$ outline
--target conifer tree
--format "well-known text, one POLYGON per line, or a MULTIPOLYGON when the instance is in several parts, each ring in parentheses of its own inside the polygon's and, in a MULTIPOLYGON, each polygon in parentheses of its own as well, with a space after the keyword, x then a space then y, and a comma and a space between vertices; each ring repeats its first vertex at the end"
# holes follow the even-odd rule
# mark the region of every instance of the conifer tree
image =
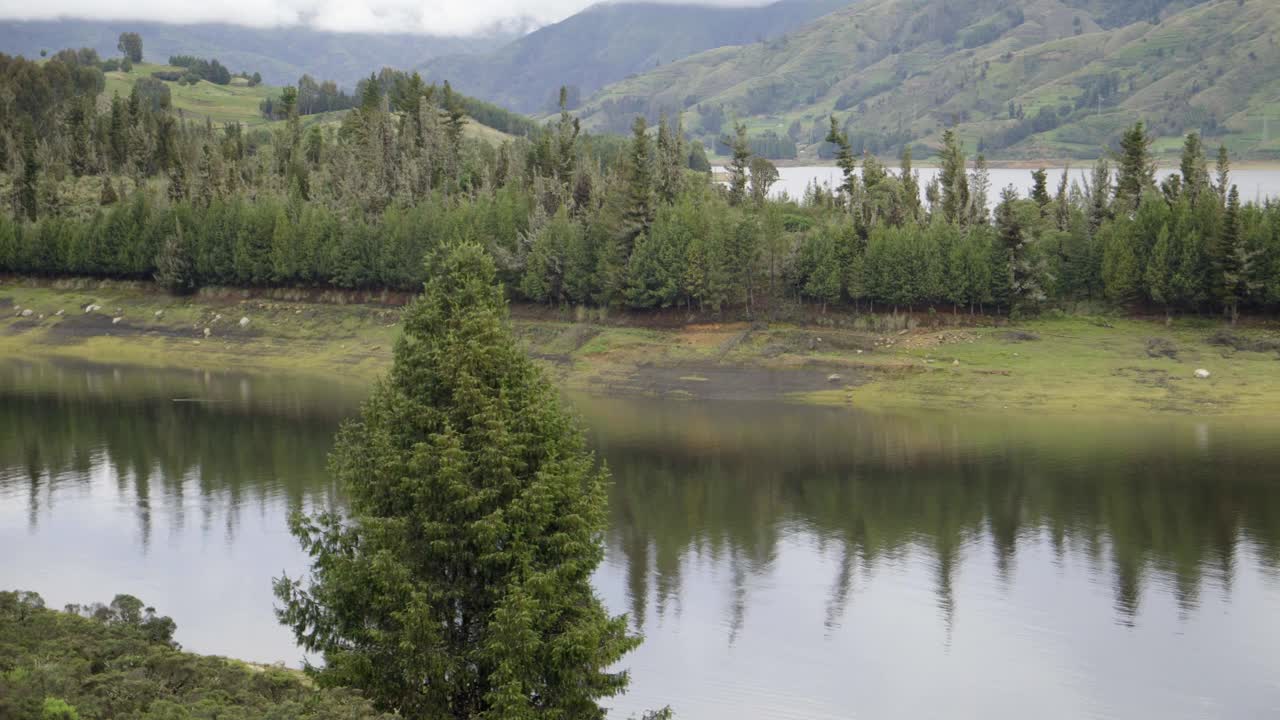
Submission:
POLYGON ((996 229, 998 233, 999 260, 1002 284, 1007 287, 1008 295, 1007 299, 1009 312, 1015 315, 1033 309, 1037 304, 1045 299, 1043 269, 1035 256, 1036 230, 1041 220, 1038 206, 1033 201, 1019 199, 1017 192, 1013 187, 1006 187, 1001 194, 1001 202, 996 211, 996 229))
POLYGON ((970 203, 968 179, 966 173, 963 150, 958 139, 953 130, 947 129, 943 134, 943 146, 939 176, 941 192, 941 204, 943 216, 949 223, 963 223, 970 203))
POLYGON ((1175 241, 1174 249, 1174 270, 1171 277, 1170 288, 1176 303, 1193 306, 1203 300, 1205 292, 1204 284, 1204 248, 1201 239, 1189 222, 1171 238, 1175 241))
POLYGON ((973 170, 970 174, 967 181, 968 203, 968 223, 973 224, 985 224, 989 221, 988 202, 988 196, 990 189, 990 177, 987 163, 984 155, 979 152, 974 161, 973 170))
POLYGON ((1116 221, 1105 226, 1100 234, 1100 240, 1102 247, 1102 264, 1101 268, 1104 291, 1108 299, 1118 304, 1127 304, 1139 299, 1142 287, 1143 271, 1136 253, 1133 235, 1133 223, 1127 217, 1121 216, 1116 221))
POLYGON ((1183 150, 1180 162, 1180 171, 1183 189, 1193 204, 1210 185, 1206 159, 1202 142, 1198 133, 1192 132, 1187 135, 1184 141, 1183 150))
POLYGON ((1093 167, 1088 189, 1090 194, 1089 223, 1091 235, 1096 233, 1103 223, 1110 215, 1111 173, 1108 161, 1104 158, 1099 158, 1093 167))
POLYGON ((1163 305, 1166 310, 1166 319, 1172 315, 1171 307, 1176 298, 1176 292, 1174 276, 1176 272, 1177 264, 1176 252, 1168 226, 1166 225, 1160 228, 1156 241, 1152 247, 1144 273, 1144 278, 1147 291, 1152 300, 1163 305))
POLYGON ((19 180, 17 196, 20 212, 30 221, 34 222, 38 218, 39 204, 39 180, 40 168, 34 131, 28 122, 23 129, 22 164, 22 173, 19 180))
POLYGON ((1221 203, 1225 206, 1228 201, 1230 176, 1230 163, 1228 150, 1225 145, 1221 145, 1218 151, 1216 167, 1217 177, 1217 183, 1216 187, 1220 198, 1221 203))
POLYGON ((1054 200, 1055 204, 1054 215, 1058 231, 1065 232, 1069 229, 1072 211, 1072 206, 1068 193, 1070 166, 1065 167, 1059 181, 1054 200))
POLYGON ((457 147, 461 145, 466 118, 461 99, 452 89, 447 80, 443 85, 442 98, 442 109, 444 117, 444 127, 447 139, 452 146, 457 147))
POLYGON ((350 495, 350 517, 331 512, 293 518, 291 528, 313 560, 309 582, 282 577, 275 582, 280 617, 307 650, 323 654, 325 665, 315 675, 321 685, 357 687, 380 708, 411 718, 552 718, 598 720, 605 716, 598 701, 624 691, 628 674, 613 668, 639 640, 627 634, 625 617, 610 617, 591 587, 591 574, 603 558, 601 537, 606 521, 605 472, 586 449, 581 431, 561 408, 557 394, 512 335, 492 262, 478 244, 463 244, 449 248, 428 273, 423 295, 409 307, 390 373, 376 385, 358 420, 341 429, 329 464, 350 495))
POLYGON ((112 168, 118 171, 123 168, 128 159, 127 107, 116 92, 112 98, 110 110, 109 131, 109 154, 112 168))
POLYGON ((444 163, 448 179, 453 185, 459 182, 461 171, 461 156, 463 135, 466 119, 461 99, 452 89, 448 81, 443 84, 442 99, 442 120, 444 139, 444 163))
POLYGON ((922 214, 919 180, 918 174, 913 168, 912 150, 909 143, 904 143, 900 159, 900 172, 899 176, 902 186, 903 215, 906 222, 915 222, 919 220, 922 214))
POLYGON ((1215 254, 1216 262, 1216 288, 1218 300, 1233 324, 1238 320, 1240 304, 1246 299, 1251 289, 1253 255, 1242 239, 1239 193, 1236 186, 1232 186, 1228 192, 1226 208, 1215 254))
POLYGON ((167 234, 162 242, 155 259, 155 282, 175 294, 185 294, 195 289, 196 285, 192 252, 180 223, 175 220, 173 232, 167 234))
POLYGON ((215 156, 210 146, 206 143, 202 147, 198 169, 199 181, 198 194, 198 202, 201 207, 209 207, 215 199, 221 195, 221 170, 215 166, 215 156))
POLYGON ((67 115, 67 132, 70 136, 71 144, 69 162, 73 175, 78 178, 88 174, 92 169, 93 157, 91 129, 94 123, 91 111, 92 105, 83 101, 73 103, 67 115))
POLYGON ((187 181, 184 167, 180 157, 175 157, 171 163, 168 174, 168 180, 169 180, 167 192, 170 201, 175 203, 187 200, 188 194, 187 181))
POLYGON ((574 208, 576 213, 584 213, 590 208, 593 197, 593 182, 591 172, 584 171, 579 173, 574 185, 573 194, 574 208))
MULTIPOLYGON (((559 94, 560 117, 556 127, 556 150, 557 154, 555 174, 565 188, 569 187, 573 179, 577 161, 577 142, 580 131, 580 124, 578 119, 571 116, 568 109, 568 91, 565 86, 561 86, 559 94)), ((665 115, 662 125, 665 129, 665 115)))
POLYGON ((839 189, 844 198, 845 204, 851 204, 853 199, 857 194, 858 183, 857 162, 846 133, 840 130, 834 115, 830 117, 830 128, 825 140, 837 146, 836 165, 841 169, 843 180, 839 189))
POLYGON ((724 262, 730 285, 729 292, 733 301, 745 301, 748 314, 753 314, 755 305, 755 282, 761 254, 761 247, 758 224, 756 218, 748 215, 741 218, 726 236, 724 246, 724 262))
POLYGON ((1031 193, 1031 198, 1042 210, 1046 210, 1052 201, 1047 188, 1047 172, 1044 168, 1040 168, 1032 171, 1033 187, 1031 193))
POLYGON ((624 213, 623 239, 627 257, 637 237, 646 232, 652 224, 655 212, 653 170, 653 155, 644 117, 637 117, 633 123, 632 130, 633 135, 628 154, 627 177, 627 203, 624 213))
POLYGON ((730 144, 732 149, 732 159, 728 170, 729 176, 729 199, 731 205, 740 205, 745 202, 751 153, 747 132, 746 124, 738 123, 735 127, 735 136, 730 144))
POLYGON ((863 162, 862 183, 868 192, 872 191, 885 180, 887 179, 888 174, 884 167, 874 155, 868 151, 864 151, 863 162))
POLYGON ((1140 121, 1123 134, 1118 161, 1118 168, 1115 191, 1116 200, 1129 208, 1136 208, 1147 189, 1155 186, 1155 163, 1151 151, 1152 138, 1147 134, 1144 124, 1140 121))
POLYGON ((669 126, 665 112, 660 117, 657 139, 657 189, 659 197, 667 204, 674 203, 681 190, 685 159, 685 152, 682 125, 678 115, 675 127, 669 126))

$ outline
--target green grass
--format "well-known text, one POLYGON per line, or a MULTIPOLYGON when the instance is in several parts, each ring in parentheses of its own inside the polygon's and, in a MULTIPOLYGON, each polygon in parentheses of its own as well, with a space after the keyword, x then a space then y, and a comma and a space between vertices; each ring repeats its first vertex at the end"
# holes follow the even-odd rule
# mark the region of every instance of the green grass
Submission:
MULTIPOLYGON (((902 335, 903 318, 829 315, 823 327, 776 324, 756 330, 746 323, 705 324, 673 329, 636 328, 643 315, 595 322, 515 318, 513 327, 524 346, 544 363, 555 382, 567 389, 612 392, 645 391, 663 382, 699 378, 686 392, 713 385, 721 395, 733 396, 763 370, 819 373, 823 382, 832 371, 846 379, 830 388, 792 397, 795 401, 875 409, 945 409, 1001 413, 1007 411, 1067 414, 1165 414, 1267 416, 1280 404, 1280 353, 1235 351, 1205 341, 1223 326, 1214 320, 1180 319, 1169 325, 1148 320, 1074 317, 1035 320, 1010 326, 916 328, 902 335), (1153 337, 1170 341, 1177 357, 1152 356, 1146 345, 1153 337), (1009 331, 1029 332, 1037 339, 1012 341, 1009 331), (1213 373, 1207 381, 1193 377, 1199 367, 1213 373)), ((133 283, 60 282, 57 287, 25 281, 0 281, 0 359, 45 357, 146 366, 291 373, 365 385, 386 370, 399 329, 399 308, 359 303, 350 293, 331 304, 298 301, 296 292, 279 291, 255 298, 233 289, 178 299, 133 283), (104 307, 87 319, 82 308, 92 302, 104 307), (17 307, 33 309, 33 316, 21 319, 17 307), (241 316, 251 319, 248 328, 238 326, 241 316)), ((1280 328, 1267 325, 1235 329, 1242 335, 1280 340, 1280 328)))
MULTIPOLYGON (((974 341, 892 352, 894 361, 906 360, 918 370, 902 377, 878 381, 854 391, 855 403, 874 406, 895 405, 922 407, 1012 409, 1052 412, 1124 413, 1169 412, 1212 415, 1225 413, 1258 417, 1270 414, 1280 399, 1280 358, 1276 353, 1236 352, 1206 343, 1218 324, 1186 319, 1169 326, 1142 320, 1110 320, 1103 322, 1080 318, 1029 321, 1016 327, 1039 336, 1035 341, 1013 342, 1006 338, 1007 329, 979 329, 974 341), (1169 339, 1177 349, 1177 358, 1151 357, 1146 344, 1153 338, 1169 339), (1209 369, 1212 377, 1203 381, 1193 375, 1198 368, 1209 369)), ((1250 329, 1239 332, 1276 337, 1275 330, 1250 329)), ((831 402, 844 399, 829 393, 820 400, 831 402)))
MULTIPOLYGON (((264 99, 280 95, 280 88, 263 85, 255 87, 234 83, 225 87, 202 80, 192 85, 181 85, 176 82, 165 82, 170 90, 173 107, 184 114, 188 119, 201 120, 207 118, 216 123, 239 122, 246 125, 262 125, 270 123, 259 111, 259 105, 264 99)), ((128 96, 134 84, 140 78, 149 77, 152 72, 182 70, 171 66, 145 63, 137 63, 129 73, 119 71, 106 73, 103 96, 109 99, 116 92, 123 98, 128 96)))
POLYGON ((56 287, 0 282, 0 306, 20 305, 35 312, 28 320, 8 314, 0 322, 0 357, 45 357, 99 361, 151 367, 183 367, 294 372, 365 384, 382 372, 389 363, 391 346, 398 333, 399 309, 367 304, 329 305, 270 298, 246 299, 237 291, 177 298, 129 283, 61 283, 56 287), (82 309, 93 302, 103 308, 87 315, 82 309), (242 316, 251 319, 247 328, 238 326, 242 316), (122 318, 119 325, 111 325, 110 318, 122 318), (89 330, 78 330, 88 323, 94 323, 89 330))
MULTIPOLYGON (((282 88, 265 85, 253 87, 233 79, 231 85, 221 86, 203 80, 193 85, 182 85, 177 82, 166 82, 171 94, 172 107, 189 120, 200 121, 207 119, 218 125, 235 122, 251 127, 275 128, 284 126, 284 121, 264 119, 259 108, 261 102, 270 97, 278 97, 282 88)), ((157 71, 174 71, 182 68, 138 62, 128 74, 120 71, 105 73, 105 88, 101 96, 109 101, 114 93, 126 98, 137 80, 157 71)), ((472 121, 465 126, 465 136, 497 145, 514 138, 505 133, 472 121)), ((331 127, 340 123, 346 111, 334 111, 304 116, 300 119, 304 128, 316 125, 331 127)))

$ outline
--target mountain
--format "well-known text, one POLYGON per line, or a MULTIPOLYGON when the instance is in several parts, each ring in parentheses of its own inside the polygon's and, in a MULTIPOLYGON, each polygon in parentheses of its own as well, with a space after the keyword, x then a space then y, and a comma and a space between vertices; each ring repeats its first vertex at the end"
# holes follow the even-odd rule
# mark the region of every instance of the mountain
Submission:
POLYGON ((461 90, 518 111, 533 113, 554 109, 560 85, 568 86, 584 98, 607 84, 656 66, 661 66, 700 51, 727 45, 736 45, 776 36, 848 4, 853 0, 786 0, 761 7, 716 7, 654 3, 611 3, 595 5, 561 22, 544 27, 489 53, 437 57, 422 66, 427 80, 447 80, 461 90))
POLYGON ((265 82, 275 85, 294 84, 304 72, 319 80, 334 80, 346 88, 353 88, 358 80, 385 66, 409 70, 438 55, 465 52, 482 52, 508 43, 522 32, 522 25, 495 26, 490 32, 475 36, 462 37, 404 34, 334 33, 299 27, 260 29, 227 24, 198 24, 178 25, 155 22, 62 20, 54 21, 0 22, 0 52, 37 58, 42 49, 51 53, 64 48, 91 47, 105 58, 117 56, 117 40, 120 32, 133 31, 143 36, 145 59, 162 64, 172 55, 191 55, 217 59, 233 72, 260 72, 265 82))
POLYGON ((588 128, 623 131, 636 113, 683 112, 686 130, 709 141, 727 131, 736 117, 745 121, 754 136, 770 132, 798 143, 802 157, 821 150, 833 113, 859 149, 891 154, 910 142, 936 147, 943 128, 954 126, 967 145, 1006 158, 1088 158, 1138 119, 1146 121, 1158 137, 1157 151, 1172 152, 1184 132, 1199 130, 1245 157, 1280 158, 1280 76, 1268 70, 1280 64, 1280 4, 1273 0, 864 0, 775 39, 704 52, 610 85, 596 94, 578 113, 588 128))

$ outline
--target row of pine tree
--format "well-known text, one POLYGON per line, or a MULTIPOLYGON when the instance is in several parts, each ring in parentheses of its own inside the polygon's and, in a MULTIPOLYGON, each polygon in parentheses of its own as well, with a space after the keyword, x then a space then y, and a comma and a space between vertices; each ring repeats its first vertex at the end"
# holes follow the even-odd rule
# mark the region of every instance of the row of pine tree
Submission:
POLYGON ((515 298, 542 303, 652 308, 744 309, 751 314, 785 301, 889 309, 1028 313, 1083 301, 1179 312, 1270 312, 1280 305, 1280 206, 1240 203, 1224 150, 1212 170, 1201 138, 1187 135, 1179 172, 1157 185, 1150 138, 1139 122, 1081 183, 1036 172, 1030 197, 992 188, 982 156, 970 162, 954 134, 944 133, 937 177, 923 189, 908 147, 893 171, 869 154, 858 158, 834 121, 828 136, 843 176, 837 188, 813 186, 800 198, 770 197, 779 172, 768 160, 751 155, 751 139, 743 126, 725 142, 733 154, 724 183, 712 177, 700 146, 686 143, 679 120, 650 128, 638 117, 630 139, 584 133, 570 113, 499 145, 470 136, 465 97, 400 72, 362 83, 360 104, 337 123, 302 127, 296 88, 286 88, 280 99, 283 121, 258 129, 187 122, 173 113, 163 93, 143 82, 95 112, 101 85, 77 68, 0 57, 0 96, 15 98, 0 122, 0 182, 10 198, 0 218, 0 273, 156 279, 178 292, 205 285, 379 287, 413 290, 425 281, 425 261, 436 248, 462 239, 480 242, 495 259, 500 278, 515 298))

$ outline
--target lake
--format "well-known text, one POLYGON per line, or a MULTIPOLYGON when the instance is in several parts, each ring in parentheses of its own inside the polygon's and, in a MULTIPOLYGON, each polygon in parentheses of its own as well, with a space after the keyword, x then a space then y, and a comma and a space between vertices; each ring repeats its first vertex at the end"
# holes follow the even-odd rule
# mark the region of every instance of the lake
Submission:
MULTIPOLYGON (((771 194, 778 198, 784 193, 795 199, 803 198, 807 187, 814 182, 835 187, 841 182, 841 170, 833 166, 779 167, 779 181, 772 187, 771 194)), ((1280 168, 1246 168, 1231 171, 1231 183, 1238 185, 1242 202, 1265 202, 1268 198, 1280 200, 1280 168)), ((1022 197, 1028 197, 1033 184, 1030 169, 991 168, 989 172, 991 184, 989 199, 993 206, 999 201, 1000 190, 1012 184, 1022 197)), ((1069 169, 1069 178, 1084 187, 1088 179, 1092 163, 1082 163, 1069 169)), ((918 168, 922 198, 925 188, 938 172, 938 168, 918 168)), ((1064 168, 1047 168, 1050 194, 1055 194, 1064 168)), ((1156 172, 1158 181, 1178 171, 1176 167, 1162 167, 1156 172)), ((901 170, 893 166, 890 171, 896 174, 901 170)))
MULTIPOLYGON (((610 610, 627 613, 647 641, 624 662, 632 671, 631 692, 613 703, 615 719, 669 703, 682 718, 1260 718, 1280 715, 1280 429, 1185 417, 1081 418, 915 414, 869 415, 850 410, 770 404, 661 401, 573 396, 593 445, 613 470, 606 558, 594 581, 610 610)), ((0 587, 37 590, 54 606, 132 593, 176 619, 178 641, 192 651, 298 664, 302 656, 272 613, 271 577, 306 566, 284 520, 291 509, 343 503, 343 491, 324 472, 333 430, 356 409, 362 392, 304 380, 185 371, 162 372, 100 366, 0 363, 0 587)))

